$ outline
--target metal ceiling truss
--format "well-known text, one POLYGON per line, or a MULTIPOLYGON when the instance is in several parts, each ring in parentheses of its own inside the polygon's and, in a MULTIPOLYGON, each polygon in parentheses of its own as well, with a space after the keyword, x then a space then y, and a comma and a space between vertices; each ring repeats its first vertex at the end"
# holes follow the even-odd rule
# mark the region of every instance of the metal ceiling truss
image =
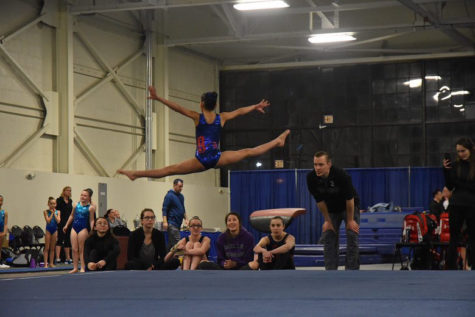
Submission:
MULTIPOLYGON (((91 44, 80 30, 76 27, 75 33, 80 40, 84 45, 86 49, 90 52, 92 56, 105 72, 107 73, 103 80, 104 80, 103 84, 108 81, 113 80, 119 90, 128 102, 128 103, 137 114, 142 121, 144 117, 144 112, 143 110, 135 99, 127 90, 118 75, 117 70, 112 68, 108 64, 95 47, 91 44), (109 75, 110 79, 108 77, 109 75)), ((139 55, 139 51, 131 57, 134 59, 130 59, 125 63, 127 64, 143 54, 143 47, 139 55)), ((87 91, 80 94, 83 96, 87 91)), ((98 84, 102 83, 100 80, 98 84)), ((81 101, 84 99, 82 98, 79 100, 81 101)), ((94 89, 94 85, 91 89, 94 89)), ((77 106, 77 103, 74 105, 77 106)))
POLYGON ((83 154, 86 159, 96 171, 96 172, 101 176, 109 177, 110 176, 97 158, 92 150, 90 150, 83 138, 80 135, 76 129, 74 129, 74 141, 78 148, 83 154))
MULTIPOLYGON (((390 25, 386 24, 387 25, 337 28, 333 29, 322 29, 310 31, 309 30, 288 32, 278 32, 242 35, 239 39, 233 36, 218 36, 195 38, 171 40, 166 40, 164 44, 171 47, 176 46, 183 46, 225 43, 252 41, 260 41, 274 39, 297 38, 307 37, 313 34, 336 32, 364 32, 379 31, 395 33, 400 32, 427 30, 435 29, 435 25, 417 24, 396 24, 390 25)), ((451 28, 459 23, 456 22, 450 22, 446 24, 442 22, 437 29, 451 28)), ((470 25, 475 27, 475 20, 459 21, 464 27, 470 25)))
MULTIPOLYGON (((227 0, 181 1, 175 1, 171 3, 165 0, 144 0, 140 1, 89 5, 71 5, 70 9, 70 13, 74 15, 111 12, 144 10, 161 9, 165 10, 170 9, 206 6, 219 6, 225 4, 236 4, 240 0, 227 0)), ((399 1, 395 0, 390 1, 380 0, 381 1, 344 4, 338 6, 339 12, 348 11, 367 10, 390 7, 400 6, 399 1)), ((284 10, 279 10, 260 12, 247 12, 246 15, 280 15, 309 13, 315 11, 315 6, 288 8, 284 10)), ((322 12, 332 12, 336 9, 334 5, 326 5, 324 6, 318 6, 318 10, 322 12)), ((413 0, 417 4, 422 4, 437 3, 441 0, 413 0)), ((453 2, 462 0, 445 0, 445 2, 453 2)), ((290 2, 293 0, 286 0, 290 2)))
POLYGON ((425 19, 437 29, 439 29, 445 34, 457 42, 464 46, 475 48, 475 43, 471 40, 452 27, 441 27, 441 22, 438 16, 437 16, 428 10, 422 7, 417 3, 413 0, 399 0, 400 3, 413 11, 425 19))
MULTIPOLYGON (((266 41, 308 37, 312 34, 335 32, 380 32, 379 36, 342 45, 334 45, 321 51, 332 51, 340 48, 386 40, 391 38, 416 32, 437 29, 444 33, 461 45, 460 47, 450 46, 441 50, 449 53, 453 49, 463 50, 474 47, 474 43, 454 28, 475 28, 475 20, 471 18, 449 21, 440 19, 441 14, 435 15, 421 6, 433 5, 441 10, 441 0, 385 0, 345 4, 335 3, 320 6, 313 0, 306 0, 308 6, 298 7, 292 6, 292 0, 287 0, 291 7, 280 10, 258 10, 237 13, 231 6, 239 0, 223 0, 181 1, 149 0, 147 1, 122 1, 113 3, 90 5, 72 5, 69 12, 76 15, 105 12, 147 10, 155 10, 160 9, 164 11, 174 9, 200 7, 208 6, 228 28, 228 35, 218 36, 208 36, 188 38, 166 38, 163 44, 169 47, 188 47, 204 45, 228 44, 258 41, 266 41), (424 17, 427 21, 401 24, 348 27, 340 28, 340 13, 344 12, 382 9, 405 7, 424 17), (294 31, 290 32, 276 30, 271 33, 252 33, 246 32, 248 18, 266 16, 298 15, 309 14, 309 30, 294 31), (315 28, 314 24, 315 20, 319 20, 321 25, 315 28)), ((435 50, 431 49, 415 50, 397 48, 393 49, 382 47, 384 48, 348 49, 348 51, 373 53, 404 54, 424 53, 435 50)), ((274 48, 298 50, 321 50, 303 46, 281 45, 275 44, 274 48)), ((464 0, 444 0, 443 4, 461 2, 464 0)), ((279 59, 283 56, 269 57, 279 59)))
POLYGON ((11 32, 0 36, 0 55, 13 71, 13 72, 26 86, 34 95, 38 95, 42 101, 40 104, 42 105, 44 112, 44 116, 41 117, 42 121, 41 127, 34 132, 21 144, 16 148, 0 163, 0 167, 8 167, 23 153, 43 135, 47 132, 48 126, 48 113, 45 104, 49 103, 48 93, 42 89, 14 58, 10 54, 5 46, 5 43, 27 30, 31 27, 36 25, 42 21, 45 15, 45 11, 46 3, 43 3, 43 6, 39 13, 39 15, 32 20, 24 24, 17 29, 12 31, 11 32))
MULTIPOLYGON (((131 106, 143 125, 145 121, 145 113, 136 100, 128 91, 119 76, 119 71, 127 66, 138 58, 144 55, 144 51, 145 47, 143 46, 123 62, 115 67, 111 67, 82 32, 77 25, 74 32, 78 38, 94 59, 106 73, 103 77, 78 95, 75 101, 75 108, 89 96, 93 92, 104 86, 108 82, 113 81, 119 91, 126 100, 128 105, 131 106)), ((102 176, 110 176, 95 155, 92 150, 88 148, 86 143, 75 128, 74 135, 75 143, 95 170, 102 176)), ((143 137, 138 147, 122 166, 129 164, 136 159, 143 148, 145 143, 143 137)), ((118 132, 123 132, 116 129, 104 128, 103 130, 118 132)), ((80 126, 95 128, 93 126, 85 124, 77 124, 80 126)), ((138 136, 143 134, 134 132, 129 134, 138 136)), ((140 129, 146 129, 142 125, 140 129)), ((80 117, 75 116, 76 119, 80 117)))

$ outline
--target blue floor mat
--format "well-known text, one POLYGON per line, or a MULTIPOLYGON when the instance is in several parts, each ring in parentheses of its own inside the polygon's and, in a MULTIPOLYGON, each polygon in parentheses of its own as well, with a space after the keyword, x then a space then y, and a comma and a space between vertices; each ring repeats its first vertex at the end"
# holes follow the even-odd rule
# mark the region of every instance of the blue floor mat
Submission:
POLYGON ((3 291, 0 300, 2 316, 99 316, 224 316, 316 316, 321 315, 338 316, 472 316, 475 309, 475 273, 465 271, 232 271, 116 271, 11 279, 0 279, 0 287, 3 291))

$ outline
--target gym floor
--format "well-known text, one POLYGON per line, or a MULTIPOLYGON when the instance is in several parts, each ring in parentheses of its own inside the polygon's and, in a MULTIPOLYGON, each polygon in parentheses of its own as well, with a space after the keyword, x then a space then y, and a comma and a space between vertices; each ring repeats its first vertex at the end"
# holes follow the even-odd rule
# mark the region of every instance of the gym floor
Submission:
POLYGON ((292 315, 313 316, 320 314, 335 316, 471 316, 475 310, 475 274, 471 271, 390 271, 388 264, 371 266, 363 266, 361 271, 329 271, 302 269, 294 271, 193 271, 127 271, 95 272, 69 275, 66 271, 16 274, 0 274, 0 287, 3 291, 0 300, 2 316, 50 316, 58 313, 77 316, 104 314, 108 316, 127 316, 150 313, 166 316, 179 316, 192 314, 196 316, 218 316, 222 315, 241 316, 245 314, 256 316, 288 316, 292 315))

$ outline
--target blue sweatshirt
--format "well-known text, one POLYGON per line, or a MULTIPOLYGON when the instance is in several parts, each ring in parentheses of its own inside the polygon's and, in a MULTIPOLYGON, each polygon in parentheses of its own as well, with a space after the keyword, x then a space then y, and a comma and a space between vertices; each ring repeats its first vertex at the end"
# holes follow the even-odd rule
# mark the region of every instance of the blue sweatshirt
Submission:
POLYGON ((175 227, 180 228, 183 221, 184 216, 185 212, 184 201, 184 196, 180 193, 178 193, 173 190, 169 190, 166 195, 164 199, 162 210, 162 215, 167 217, 167 222, 175 227))
POLYGON ((216 242, 217 254, 217 261, 219 266, 224 267, 224 260, 231 260, 235 261, 238 265, 233 269, 238 269, 253 260, 254 252, 253 253, 254 243, 254 238, 245 228, 241 227, 239 234, 234 238, 230 237, 227 233, 222 233, 218 238, 216 242))

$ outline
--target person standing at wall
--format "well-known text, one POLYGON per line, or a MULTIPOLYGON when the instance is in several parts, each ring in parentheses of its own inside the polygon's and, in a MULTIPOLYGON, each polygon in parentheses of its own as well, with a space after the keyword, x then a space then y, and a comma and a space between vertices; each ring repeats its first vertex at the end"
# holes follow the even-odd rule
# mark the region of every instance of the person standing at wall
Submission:
POLYGON ((429 209, 430 213, 434 215, 439 219, 440 219, 440 215, 443 211, 444 213, 444 208, 442 204, 443 195, 440 189, 436 189, 432 194, 432 199, 430 203, 429 209))
POLYGON ((64 187, 60 196, 56 200, 56 209, 60 211, 61 216, 61 220, 58 224, 58 235, 56 245, 56 263, 59 263, 61 261, 60 256, 62 246, 64 249, 65 263, 70 264, 72 263, 71 254, 71 242, 70 238, 71 232, 71 227, 65 232, 63 232, 63 228, 67 222, 72 211, 71 187, 69 186, 64 187))
POLYGON ((324 223, 322 227, 322 239, 324 246, 324 261, 326 270, 337 270, 339 262, 339 227, 344 220, 346 225, 347 245, 345 270, 359 270, 359 243, 358 239, 360 214, 359 209, 359 198, 354 188, 350 177, 343 169, 333 166, 330 156, 327 152, 321 151, 314 154, 314 169, 307 174, 307 183, 308 189, 315 199, 318 207, 324 218, 324 223))
MULTIPOLYGON (((0 261, 1 259, 1 252, 4 240, 9 238, 8 237, 8 213, 4 210, 2 209, 4 198, 1 194, 0 197, 0 261)), ((9 266, 3 263, 0 263, 0 268, 9 268, 9 266)))
POLYGON ((166 195, 163 202, 162 212, 163 220, 163 230, 166 230, 168 234, 168 244, 167 249, 170 250, 174 245, 180 241, 180 228, 182 224, 183 220, 185 220, 185 225, 188 226, 188 221, 185 209, 184 201, 184 197, 182 193, 183 187, 183 180, 179 179, 175 179, 173 182, 173 189, 169 190, 166 195))
POLYGON ((448 188, 444 186, 443 190, 442 191, 443 199, 442 204, 443 208, 443 212, 447 212, 448 211, 449 203, 450 199, 452 195, 452 193, 448 188))
POLYGON ((447 268, 452 270, 457 268, 457 247, 461 238, 461 231, 464 221, 467 225, 468 237, 468 243, 471 249, 470 258, 472 265, 472 270, 475 269, 475 252, 473 252, 475 245, 475 150, 475 146, 473 142, 470 138, 461 138, 456 143, 457 159, 453 162, 447 158, 443 159, 444 175, 447 188, 452 191, 452 197, 450 198, 449 209, 450 243, 449 244, 447 258, 447 268))

